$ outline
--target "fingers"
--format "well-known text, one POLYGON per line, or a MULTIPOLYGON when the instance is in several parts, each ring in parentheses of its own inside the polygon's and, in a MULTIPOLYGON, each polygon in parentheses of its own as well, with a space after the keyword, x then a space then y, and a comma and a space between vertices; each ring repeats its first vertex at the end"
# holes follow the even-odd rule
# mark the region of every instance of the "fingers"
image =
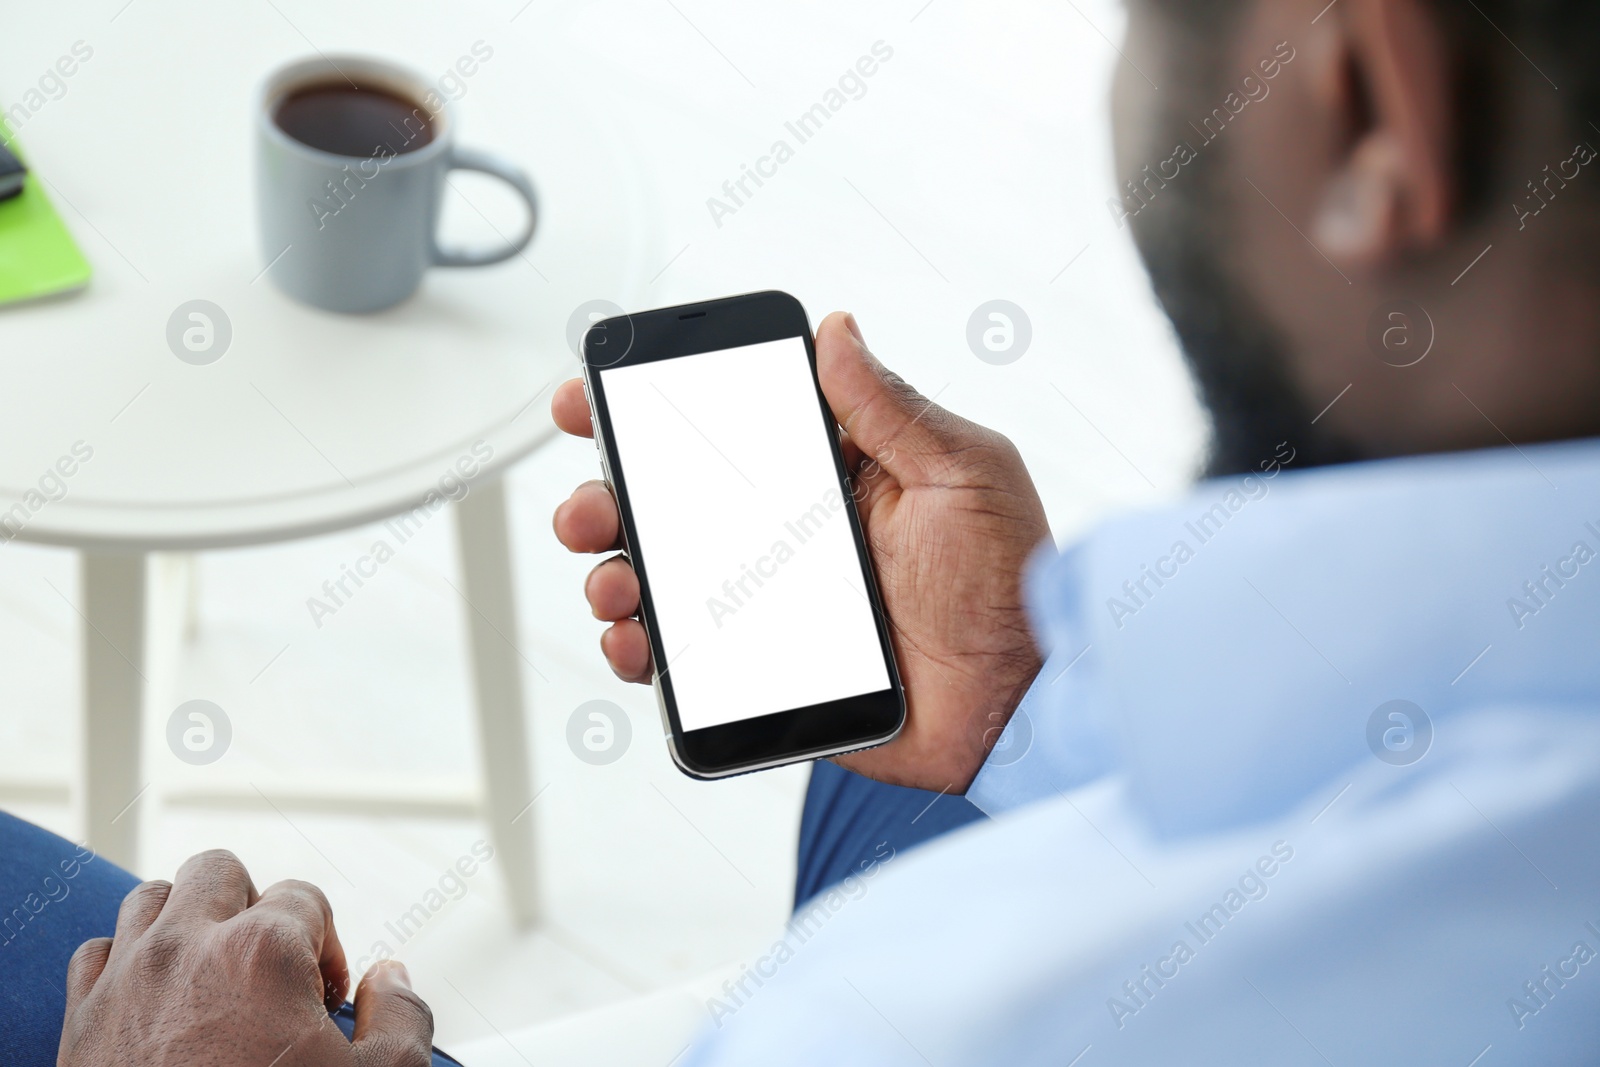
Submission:
POLYGON ((593 428, 590 419, 590 408, 585 392, 583 379, 566 380, 554 393, 551 407, 553 419, 560 429, 571 435, 588 438, 593 438, 593 428))
POLYGON ((836 419, 862 454, 877 461, 903 485, 936 478, 956 444, 952 438, 970 425, 929 401, 875 358, 868 350, 852 317, 839 312, 828 316, 817 330, 816 349, 820 384, 836 419))
POLYGON ((76 950, 69 963, 66 979, 66 1014, 70 1017, 76 1006, 92 989, 107 964, 113 945, 112 939, 103 937, 86 941, 76 950))
POLYGON ((111 950, 112 958, 125 954, 133 949, 139 939, 157 919, 168 901, 172 883, 161 880, 143 882, 129 892, 121 903, 115 929, 115 942, 111 950))
POLYGON ((568 500, 558 506, 552 520, 557 539, 572 552, 591 553, 612 551, 620 546, 620 519, 615 501, 604 481, 590 481, 579 486, 568 500))
POLYGON ((254 904, 258 898, 255 888, 246 869, 234 854, 225 850, 212 850, 193 856, 181 866, 175 877, 162 913, 176 921, 198 917, 215 922, 226 921, 254 904))
POLYGON ((163 880, 152 880, 138 885, 122 900, 115 929, 115 937, 120 941, 133 941, 143 934, 159 915, 166 904, 173 884, 163 880))
POLYGON ((361 981, 355 1001, 355 1019, 352 1039, 356 1062, 364 1067, 428 1067, 432 1060, 433 1017, 430 1008, 411 988, 407 971, 398 961, 386 960, 374 966, 361 981))
POLYGON ((631 617, 640 609, 640 587, 636 573, 626 557, 618 556, 605 561, 592 570, 585 584, 585 593, 594 616, 602 621, 615 622, 631 617))
POLYGON ((653 675, 649 645, 644 628, 636 619, 625 619, 615 624, 602 634, 601 643, 602 651, 615 674, 624 681, 643 684, 649 683, 653 675))
POLYGON ((330 905, 324 893, 316 885, 296 880, 285 880, 274 884, 261 894, 258 902, 249 909, 249 915, 256 920, 277 919, 299 936, 317 959, 322 979, 321 997, 329 1010, 335 1010, 342 1004, 349 989, 350 979, 346 956, 336 930, 330 905))
MULTIPOLYGON (((640 606, 640 587, 636 573, 624 557, 615 557, 598 565, 587 578, 584 591, 596 619, 617 623, 601 635, 602 650, 615 675, 627 682, 649 683, 653 675, 647 638, 641 624, 633 618, 640 606)), ((616 550, 620 541, 620 520, 615 502, 604 482, 588 482, 578 488, 557 510, 553 522, 557 538, 571 551, 593 553, 616 550)))

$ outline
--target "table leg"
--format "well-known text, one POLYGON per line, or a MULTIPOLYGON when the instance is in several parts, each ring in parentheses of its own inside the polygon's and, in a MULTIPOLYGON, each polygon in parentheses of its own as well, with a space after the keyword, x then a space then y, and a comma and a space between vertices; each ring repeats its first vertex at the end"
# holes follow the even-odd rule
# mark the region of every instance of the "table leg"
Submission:
POLYGON ((145 555, 84 552, 82 559, 83 643, 83 726, 85 821, 88 845, 99 855, 125 868, 137 870, 141 805, 148 782, 143 779, 140 742, 146 682, 144 671, 146 645, 147 559, 145 555))
POLYGON ((521 925, 532 925, 540 916, 536 845, 522 675, 524 656, 520 650, 512 575, 509 522, 503 481, 475 485, 455 509, 475 696, 479 721, 479 735, 485 778, 486 811, 498 863, 505 873, 515 916, 521 925))

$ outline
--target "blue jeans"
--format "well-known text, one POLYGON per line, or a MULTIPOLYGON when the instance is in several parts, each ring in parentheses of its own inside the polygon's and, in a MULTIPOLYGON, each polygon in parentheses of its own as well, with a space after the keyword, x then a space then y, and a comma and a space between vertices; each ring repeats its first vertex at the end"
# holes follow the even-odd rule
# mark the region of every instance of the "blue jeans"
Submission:
MULTIPOLYGON (((72 954, 85 940, 113 934, 121 901, 139 880, 88 850, 0 812, 0 959, 0 1065, 7 1067, 53 1067, 56 1061, 65 1009, 65 974, 72 954)), ((333 1018, 348 1037, 354 1025, 353 1009, 346 1004, 333 1018)), ((454 1066, 457 1062, 435 1051, 434 1067, 454 1066)))
POLYGON ((885 843, 898 855, 912 847, 987 817, 965 798, 882 784, 866 779, 826 761, 815 762, 802 814, 795 898, 796 907, 881 857, 885 843))

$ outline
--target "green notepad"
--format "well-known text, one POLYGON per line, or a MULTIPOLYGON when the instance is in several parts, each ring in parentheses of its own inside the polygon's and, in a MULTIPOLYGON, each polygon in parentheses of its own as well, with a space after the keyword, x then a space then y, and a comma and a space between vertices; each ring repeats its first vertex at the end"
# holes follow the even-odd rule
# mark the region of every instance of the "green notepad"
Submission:
MULTIPOLYGON (((82 289, 89 280, 91 268, 47 197, 37 174, 31 173, 26 177, 22 193, 0 203, 0 305, 82 289)), ((23 156, 4 123, 0 121, 0 138, 19 159, 23 156)))

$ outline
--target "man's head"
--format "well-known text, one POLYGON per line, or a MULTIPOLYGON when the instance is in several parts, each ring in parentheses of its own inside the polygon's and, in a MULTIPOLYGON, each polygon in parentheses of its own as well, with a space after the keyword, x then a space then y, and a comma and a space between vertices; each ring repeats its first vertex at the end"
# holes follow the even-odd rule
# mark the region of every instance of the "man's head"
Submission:
POLYGON ((1212 473, 1254 470, 1285 439, 1312 463, 1600 434, 1600 154, 1600 75, 1587 55, 1600 30, 1600 5, 1586 0, 1264 0, 1130 0, 1129 38, 1113 94, 1121 200, 1111 211, 1132 230, 1192 365, 1215 425, 1212 473))

